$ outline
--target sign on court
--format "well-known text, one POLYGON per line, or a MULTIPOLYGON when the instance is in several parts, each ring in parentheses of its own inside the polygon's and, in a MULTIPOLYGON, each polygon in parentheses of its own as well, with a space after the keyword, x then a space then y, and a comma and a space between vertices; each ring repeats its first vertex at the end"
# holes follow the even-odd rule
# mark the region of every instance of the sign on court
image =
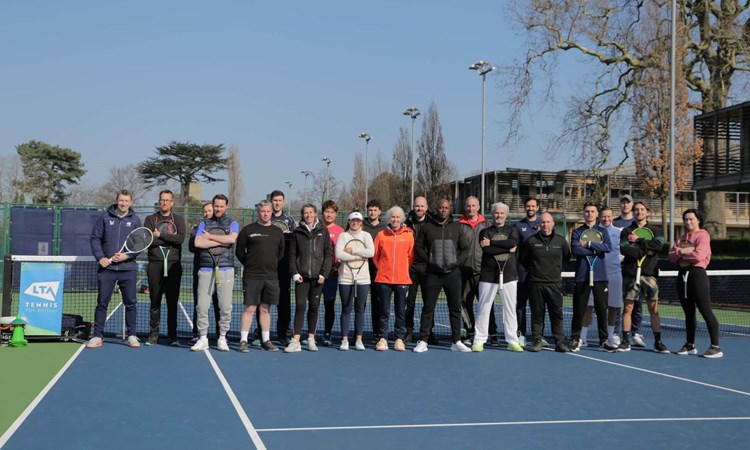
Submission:
POLYGON ((64 263, 52 263, 22 262, 21 267, 21 273, 19 294, 19 314, 27 320, 25 335, 33 336, 55 336, 61 334, 63 303, 63 292, 65 269, 64 263))

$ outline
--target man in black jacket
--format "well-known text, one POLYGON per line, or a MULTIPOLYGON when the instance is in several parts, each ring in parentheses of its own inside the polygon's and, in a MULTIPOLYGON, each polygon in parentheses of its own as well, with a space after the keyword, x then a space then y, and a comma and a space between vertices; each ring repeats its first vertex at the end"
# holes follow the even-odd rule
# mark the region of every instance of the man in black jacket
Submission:
MULTIPOLYGON (((417 294, 426 274, 427 261, 419 258, 419 255, 415 254, 415 258, 410 268, 409 274, 412 282, 407 297, 405 311, 405 319, 407 331, 405 342, 407 343, 411 342, 413 338, 414 316, 417 294)), ((413 230, 415 243, 420 234, 424 225, 432 221, 432 213, 428 212, 427 201, 425 197, 420 196, 415 198, 413 210, 409 214, 405 224, 413 230)), ((437 338, 433 335, 431 330, 428 340, 428 344, 437 344, 437 338)))
POLYGON ((540 216, 539 223, 540 231, 523 242, 520 254, 521 262, 527 271, 527 279, 532 317, 532 331, 533 343, 530 351, 539 352, 542 348, 542 338, 545 304, 548 310, 553 334, 556 341, 555 351, 562 352, 569 352, 570 350, 565 343, 562 308, 563 304, 563 296, 561 287, 562 279, 561 275, 565 263, 570 259, 571 251, 565 238, 554 233, 555 222, 551 214, 545 212, 540 216))

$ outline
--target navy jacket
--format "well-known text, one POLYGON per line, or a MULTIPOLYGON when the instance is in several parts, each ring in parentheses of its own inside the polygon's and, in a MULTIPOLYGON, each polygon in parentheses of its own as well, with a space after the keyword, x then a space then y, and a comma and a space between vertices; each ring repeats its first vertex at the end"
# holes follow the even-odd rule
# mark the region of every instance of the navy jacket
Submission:
MULTIPOLYGON (((142 226, 140 219, 131 207, 128 212, 124 217, 118 217, 117 212, 117 205, 113 204, 101 216, 95 224, 91 234, 90 241, 92 252, 97 261, 103 258, 110 258, 116 254, 122 247, 129 233, 133 230, 142 226)), ((117 263, 112 263, 105 270, 117 270, 121 271, 130 270, 137 270, 137 264, 135 260, 139 254, 128 254, 128 260, 117 263)))
POLYGON ((572 252, 577 258, 577 262, 575 278, 575 282, 588 282, 589 263, 587 257, 597 257, 594 264, 594 281, 608 281, 607 270, 605 262, 605 254, 612 252, 612 245, 608 230, 599 224, 594 225, 592 228, 598 231, 602 234, 604 243, 592 243, 583 248, 580 244, 582 234, 589 229, 585 224, 572 231, 571 246, 572 252))

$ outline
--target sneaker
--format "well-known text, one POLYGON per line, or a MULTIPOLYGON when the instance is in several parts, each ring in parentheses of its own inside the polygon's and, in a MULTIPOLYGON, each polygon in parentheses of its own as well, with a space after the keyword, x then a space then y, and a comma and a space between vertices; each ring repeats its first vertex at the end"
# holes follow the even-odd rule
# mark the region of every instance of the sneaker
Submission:
POLYGON ((471 345, 471 351, 474 352, 482 352, 484 349, 484 345, 482 344, 471 345))
POLYGON ((406 343, 411 343, 413 340, 413 331, 409 330, 408 329, 404 339, 405 344, 406 343))
POLYGON ((249 348, 247 342, 248 341, 240 341, 238 348, 238 352, 243 353, 247 353, 249 352, 249 348))
POLYGON ((281 347, 285 347, 289 345, 290 341, 290 339, 285 337, 281 339, 280 338, 279 343, 281 347))
POLYGON ((91 338, 86 345, 86 348, 92 349, 101 347, 103 345, 103 341, 101 337, 96 336, 91 338))
POLYGON ((461 340, 458 341, 451 345, 451 351, 456 352, 472 352, 471 348, 467 347, 461 340))
POLYGON ((349 344, 348 340, 344 339, 346 340, 342 340, 341 344, 339 348, 340 351, 348 351, 349 349, 349 344))
POLYGON ((169 343, 170 346, 177 347, 181 347, 181 342, 180 344, 179 340, 171 340, 169 343))
POLYGON ((379 351, 387 351, 388 349, 388 342, 383 338, 381 338, 376 345, 376 350, 379 351))
POLYGON ((417 344, 413 350, 413 352, 418 353, 427 352, 428 350, 428 346, 427 342, 421 340, 417 342, 417 344))
POLYGON ((200 338, 200 335, 194 335, 192 339, 191 340, 191 344, 194 344, 198 342, 200 338))
POLYGON ((615 346, 619 346, 621 342, 621 340, 620 336, 615 334, 614 336, 613 334, 612 344, 615 346))
POLYGON ((543 348, 549 348, 550 346, 550 344, 543 338, 541 338, 541 341, 540 341, 543 348))
POLYGON ((314 337, 312 338, 308 337, 307 342, 307 350, 311 352, 317 352, 318 348, 314 337))
POLYGON ((617 352, 629 352, 631 349, 630 343, 627 341, 623 340, 618 346, 617 348, 617 352))
POLYGON ((570 352, 576 352, 580 351, 581 343, 580 339, 571 339, 567 347, 568 347, 570 352))
POLYGON ((225 336, 220 336, 217 341, 217 350, 223 352, 228 352, 229 350, 228 344, 225 336))
POLYGON ((697 350, 694 345, 694 344, 689 343, 685 343, 677 352, 678 355, 693 355, 697 354, 697 350))
POLYGON ((601 342, 599 346, 602 351, 612 353, 617 351, 617 347, 614 346, 610 344, 608 340, 605 340, 601 342))
POLYGON ((294 339, 291 339, 288 345, 285 347, 284 352, 286 353, 290 353, 301 352, 301 345, 299 341, 294 339))
POLYGON ((535 340, 533 343, 532 347, 529 350, 532 352, 539 352, 541 351, 543 347, 542 340, 535 340))
POLYGON ((406 349, 404 341, 401 339, 396 339, 394 346, 394 350, 397 351, 402 352, 406 349))
POLYGON ((428 336, 427 344, 432 345, 439 345, 439 339, 434 334, 430 334, 429 338, 428 336))
POLYGON ((637 333, 634 333, 632 337, 632 346, 635 347, 644 348, 647 346, 646 345, 643 339, 643 336, 637 333))
POLYGON ((147 346, 152 346, 157 344, 158 342, 158 334, 152 334, 154 333, 150 334, 148 339, 145 344, 147 346))
POLYGON ((191 351, 196 352, 208 350, 209 346, 208 340, 206 336, 202 336, 196 342, 190 349, 191 351))
POLYGON ((723 357, 723 353, 720 348, 719 346, 711 345, 703 355, 703 357, 708 358, 721 358, 723 357))
POLYGON ((279 350, 277 346, 271 341, 267 340, 262 343, 262 349, 267 351, 274 352, 278 351, 279 350))
POLYGON ((489 341, 489 345, 492 347, 500 347, 500 340, 498 336, 496 335, 491 335, 489 341))
POLYGON ((526 344, 526 339, 524 335, 519 332, 517 335, 519 341, 519 345, 523 348, 526 344))
POLYGON ((462 339, 461 341, 465 346, 470 347, 472 344, 472 338, 465 338, 467 339, 462 339))
POLYGON ((666 354, 670 353, 669 349, 660 341, 656 341, 654 345, 654 351, 658 353, 666 354))
POLYGON ((251 342, 251 346, 260 347, 261 345, 261 339, 259 338, 254 338, 251 342))
POLYGON ((129 335, 126 341, 128 347, 133 348, 140 348, 141 345, 139 340, 135 335, 131 335, 130 337, 129 335))
POLYGON ((565 344, 561 342, 557 343, 556 342, 555 351, 555 352, 564 353, 566 353, 571 352, 571 348, 570 348, 565 344))
POLYGON ((579 350, 583 348, 588 347, 588 343, 587 340, 579 340, 578 344, 578 348, 579 350))
POLYGON ((330 347, 332 344, 331 333, 324 333, 324 338, 323 345, 326 347, 330 347))
POLYGON ((355 350, 360 351, 365 351, 365 347, 362 340, 361 339, 357 339, 355 342, 355 350))
POLYGON ((508 346, 508 350, 514 352, 524 352, 524 350, 522 346, 517 344, 509 344, 508 346))

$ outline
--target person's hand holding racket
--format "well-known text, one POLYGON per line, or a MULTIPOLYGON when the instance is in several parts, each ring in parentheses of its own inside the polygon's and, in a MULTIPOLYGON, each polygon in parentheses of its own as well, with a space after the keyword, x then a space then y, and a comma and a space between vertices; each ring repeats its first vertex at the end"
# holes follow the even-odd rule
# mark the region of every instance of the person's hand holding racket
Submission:
MULTIPOLYGON (((604 242, 602 234, 599 231, 592 228, 584 231, 579 242, 580 247, 589 248, 591 243, 595 243, 600 244, 604 242)), ((589 267, 588 276, 589 274, 589 286, 594 287, 594 270, 595 264, 598 258, 598 252, 596 252, 592 255, 587 255, 586 257, 589 267)))
POLYGON ((147 249, 151 244, 153 240, 153 234, 147 227, 139 227, 130 232, 127 237, 120 250, 108 260, 110 263, 115 262, 121 262, 127 260, 129 254, 137 254, 147 249))
MULTIPOLYGON (((171 216, 166 220, 159 221, 154 228, 153 233, 154 238, 160 238, 161 236, 174 235, 177 233, 173 219, 171 216)), ((160 244, 159 248, 163 257, 163 277, 168 277, 168 259, 171 248, 170 246, 161 246, 160 244)))
MULTIPOLYGON (((678 247, 680 250, 680 255, 691 254, 695 249, 695 245, 691 242, 686 240, 679 243, 678 247)), ((681 277, 683 282, 683 295, 685 299, 687 299, 688 289, 688 281, 689 271, 685 270, 681 277)), ((686 260, 681 258, 677 264, 682 268, 686 268, 692 265, 691 261, 686 260)))
POLYGON ((206 238, 211 241, 220 244, 207 249, 210 257, 211 257, 214 268, 214 284, 219 285, 219 257, 228 251, 229 247, 212 239, 211 236, 224 236, 228 235, 227 231, 221 227, 213 227, 206 229, 205 234, 207 234, 206 238))
MULTIPOLYGON (((499 274, 499 290, 503 290, 504 280, 504 269, 507 262, 512 256, 515 249, 515 247, 506 253, 501 253, 494 256, 494 258, 498 266, 499 274)), ((498 233, 492 237, 491 241, 500 241, 507 240, 508 236, 502 233, 498 233)), ((490 240, 484 238, 480 243, 487 240, 489 245, 490 240)))
MULTIPOLYGON (((628 240, 631 244, 636 242, 640 239, 647 241, 652 240, 654 236, 653 232, 649 229, 645 227, 635 228, 632 233, 628 235, 628 240), (630 238, 635 237, 635 240, 630 238)), ((642 265, 645 260, 647 256, 653 255, 653 252, 644 249, 644 253, 642 257, 637 260, 637 265, 635 283, 637 286, 640 282, 642 265)))

